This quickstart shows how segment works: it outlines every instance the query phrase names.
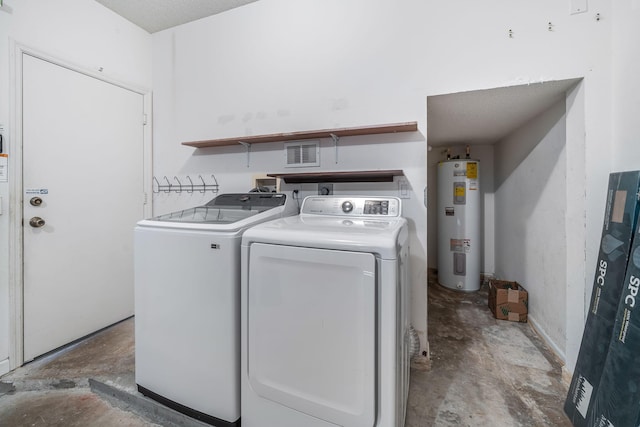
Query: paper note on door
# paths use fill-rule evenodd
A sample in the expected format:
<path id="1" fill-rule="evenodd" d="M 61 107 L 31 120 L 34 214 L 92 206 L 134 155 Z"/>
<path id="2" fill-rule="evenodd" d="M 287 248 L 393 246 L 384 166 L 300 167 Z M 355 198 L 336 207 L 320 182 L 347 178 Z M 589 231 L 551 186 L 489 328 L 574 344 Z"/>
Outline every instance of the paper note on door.
<path id="1" fill-rule="evenodd" d="M 0 154 L 0 182 L 7 182 L 8 180 L 8 155 L 6 154 Z"/>

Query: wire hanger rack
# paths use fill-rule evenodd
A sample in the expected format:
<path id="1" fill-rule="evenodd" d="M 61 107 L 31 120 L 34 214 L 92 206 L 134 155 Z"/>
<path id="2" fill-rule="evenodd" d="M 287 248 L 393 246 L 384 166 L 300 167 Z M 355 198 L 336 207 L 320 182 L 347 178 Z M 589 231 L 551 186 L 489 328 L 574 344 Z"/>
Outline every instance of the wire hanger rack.
<path id="1" fill-rule="evenodd" d="M 180 193 L 184 192 L 190 194 L 197 192 L 202 193 L 211 192 L 215 194 L 219 192 L 219 185 L 215 175 L 212 174 L 208 182 L 199 174 L 194 180 L 188 174 L 182 181 L 175 175 L 171 181 L 165 174 L 160 180 L 154 176 L 153 179 L 153 193 Z"/>

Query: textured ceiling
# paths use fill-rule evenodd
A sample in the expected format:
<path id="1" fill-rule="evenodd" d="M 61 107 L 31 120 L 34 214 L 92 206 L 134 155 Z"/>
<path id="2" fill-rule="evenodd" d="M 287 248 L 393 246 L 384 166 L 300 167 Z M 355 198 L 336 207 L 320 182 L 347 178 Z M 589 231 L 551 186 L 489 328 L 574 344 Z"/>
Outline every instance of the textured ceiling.
<path id="1" fill-rule="evenodd" d="M 577 83 L 578 79 L 571 79 L 491 89 L 433 96 L 427 98 L 427 141 L 430 146 L 441 146 L 449 144 L 494 144 L 565 97 L 567 90 Z"/>
<path id="2" fill-rule="evenodd" d="M 153 33 L 226 11 L 258 0 L 95 0 L 148 32 Z"/>

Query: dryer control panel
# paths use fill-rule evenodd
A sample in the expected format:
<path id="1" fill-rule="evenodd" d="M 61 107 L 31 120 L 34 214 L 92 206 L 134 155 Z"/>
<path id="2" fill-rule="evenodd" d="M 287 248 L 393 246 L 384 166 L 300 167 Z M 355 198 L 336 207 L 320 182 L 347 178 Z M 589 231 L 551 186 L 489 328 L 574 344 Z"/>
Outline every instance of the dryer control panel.
<path id="1" fill-rule="evenodd" d="M 386 217 L 399 217 L 401 214 L 401 203 L 400 199 L 393 197 L 348 196 L 309 196 L 304 199 L 300 214 L 308 214 L 334 216 Z"/>

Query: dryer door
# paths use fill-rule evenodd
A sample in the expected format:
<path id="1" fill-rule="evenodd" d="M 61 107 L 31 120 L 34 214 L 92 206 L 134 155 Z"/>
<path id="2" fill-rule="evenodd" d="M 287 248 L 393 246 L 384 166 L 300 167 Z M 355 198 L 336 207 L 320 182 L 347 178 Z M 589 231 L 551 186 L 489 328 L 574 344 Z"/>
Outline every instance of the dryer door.
<path id="1" fill-rule="evenodd" d="M 249 384 L 258 395 L 275 403 L 338 425 L 372 427 L 375 421 L 375 346 L 376 260 L 373 254 L 264 244 L 252 244 L 250 250 L 250 265 L 248 287 L 248 368 Z"/>

